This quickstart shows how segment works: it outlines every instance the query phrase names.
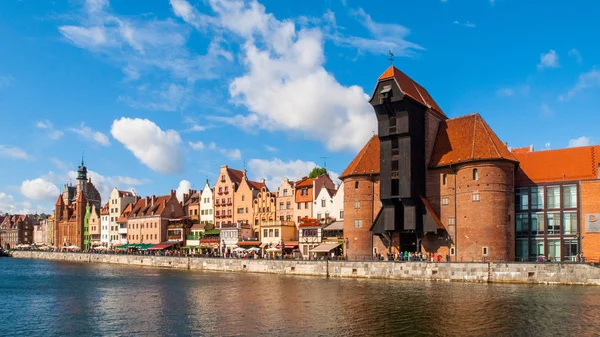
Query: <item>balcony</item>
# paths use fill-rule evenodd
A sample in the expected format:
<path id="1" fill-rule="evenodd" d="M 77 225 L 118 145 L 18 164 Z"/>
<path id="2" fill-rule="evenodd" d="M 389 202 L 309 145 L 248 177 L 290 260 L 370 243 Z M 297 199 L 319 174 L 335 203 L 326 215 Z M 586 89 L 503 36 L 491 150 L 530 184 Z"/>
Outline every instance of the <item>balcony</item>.
<path id="1" fill-rule="evenodd" d="M 121 234 L 127 234 L 127 227 L 119 227 L 118 229 L 118 233 Z"/>
<path id="2" fill-rule="evenodd" d="M 187 235 L 186 238 L 188 240 L 199 240 L 203 238 L 203 236 L 201 235 Z"/>
<path id="3" fill-rule="evenodd" d="M 182 239 L 181 235 L 168 235 L 167 238 L 169 241 L 178 240 L 176 241 L 181 241 Z"/>

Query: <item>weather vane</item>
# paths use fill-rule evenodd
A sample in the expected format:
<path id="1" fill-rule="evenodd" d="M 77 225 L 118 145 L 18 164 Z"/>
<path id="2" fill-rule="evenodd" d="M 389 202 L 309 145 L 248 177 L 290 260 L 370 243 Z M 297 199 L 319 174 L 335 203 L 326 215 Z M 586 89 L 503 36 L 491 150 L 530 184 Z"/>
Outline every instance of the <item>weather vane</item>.
<path id="1" fill-rule="evenodd" d="M 389 57 L 388 59 L 390 62 L 392 66 L 394 63 L 394 56 L 395 56 L 393 52 L 390 50 L 387 52 L 389 53 Z"/>

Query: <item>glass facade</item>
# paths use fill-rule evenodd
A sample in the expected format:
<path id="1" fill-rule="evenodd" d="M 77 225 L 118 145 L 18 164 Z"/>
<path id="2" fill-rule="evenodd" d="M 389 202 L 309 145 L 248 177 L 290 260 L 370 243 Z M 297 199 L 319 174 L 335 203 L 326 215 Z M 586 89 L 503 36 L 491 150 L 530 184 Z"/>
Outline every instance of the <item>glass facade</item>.
<path id="1" fill-rule="evenodd" d="M 557 183 L 524 187 L 520 187 L 515 190 L 515 206 L 516 210 L 515 223 L 515 233 L 516 237 L 515 252 L 518 261 L 535 261 L 539 259 L 558 261 L 574 261 L 579 253 L 580 216 L 578 200 L 579 187 L 577 183 Z"/>

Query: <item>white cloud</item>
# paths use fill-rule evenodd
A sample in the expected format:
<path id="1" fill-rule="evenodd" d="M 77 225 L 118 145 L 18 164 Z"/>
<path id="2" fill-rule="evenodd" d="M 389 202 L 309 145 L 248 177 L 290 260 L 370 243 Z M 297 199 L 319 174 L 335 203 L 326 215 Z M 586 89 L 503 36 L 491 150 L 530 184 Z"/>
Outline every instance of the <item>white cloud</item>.
<path id="1" fill-rule="evenodd" d="M 136 98 L 126 95 L 120 96 L 119 100 L 134 108 L 171 112 L 181 110 L 188 106 L 190 99 L 193 95 L 190 86 L 187 86 L 172 83 L 160 85 L 160 89 L 147 90 L 145 86 L 137 89 Z"/>
<path id="2" fill-rule="evenodd" d="M 280 185 L 285 177 L 292 181 L 296 180 L 308 175 L 312 169 L 318 166 L 312 161 L 292 160 L 285 162 L 278 158 L 274 158 L 273 160 L 257 159 L 252 159 L 248 161 L 249 173 L 255 180 L 265 178 L 270 191 L 276 191 L 278 186 Z M 338 174 L 334 172 L 328 172 L 334 183 L 339 183 Z"/>
<path id="3" fill-rule="evenodd" d="M 278 149 L 272 146 L 266 145 L 264 145 L 265 149 L 270 152 L 277 152 L 278 150 Z"/>
<path id="4" fill-rule="evenodd" d="M 194 150 L 199 151 L 204 149 L 204 143 L 200 141 L 196 142 L 190 142 L 192 141 L 188 142 L 189 146 Z"/>
<path id="5" fill-rule="evenodd" d="M 39 121 L 35 123 L 36 128 L 43 130 L 45 130 L 49 138 L 56 140 L 62 137 L 64 134 L 62 131 L 55 129 L 53 125 L 50 121 L 46 120 L 44 121 Z"/>
<path id="6" fill-rule="evenodd" d="M 207 128 L 207 126 L 199 125 L 195 120 L 190 117 L 185 117 L 183 122 L 187 124 L 191 127 L 185 131 L 187 132 L 201 132 L 206 130 Z"/>
<path id="7" fill-rule="evenodd" d="M 103 146 L 109 146 L 110 144 L 109 138 L 101 132 L 92 130 L 91 128 L 86 126 L 85 123 L 81 123 L 81 126 L 78 128 L 69 128 L 69 130 L 79 135 L 85 139 L 96 143 Z"/>
<path id="8" fill-rule="evenodd" d="M 44 207 L 49 205 L 44 206 L 37 202 L 34 207 L 29 201 L 25 201 L 21 202 L 20 201 L 16 201 L 12 195 L 0 191 L 0 214 L 6 214 L 4 213 L 15 214 L 32 214 L 37 213 L 48 212 L 49 207 Z"/>
<path id="9" fill-rule="evenodd" d="M 542 53 L 540 56 L 540 62 L 537 66 L 539 70 L 546 68 L 555 68 L 559 67 L 559 58 L 555 51 L 556 50 L 551 49 L 548 53 Z"/>
<path id="10" fill-rule="evenodd" d="M 67 163 L 59 159 L 55 158 L 50 158 L 49 161 L 53 164 L 60 170 L 65 171 L 69 169 L 70 165 Z"/>
<path id="11" fill-rule="evenodd" d="M 209 149 L 218 152 L 232 160 L 241 160 L 241 151 L 238 149 L 227 149 L 218 147 L 215 142 L 211 142 L 208 146 Z"/>
<path id="12" fill-rule="evenodd" d="M 385 23 L 375 22 L 370 15 L 365 12 L 361 7 L 357 10 L 351 11 L 351 14 L 358 19 L 361 24 L 366 28 L 372 37 L 366 38 L 355 36 L 348 36 L 344 35 L 337 30 L 328 35 L 336 45 L 353 47 L 363 51 L 375 54 L 387 54 L 389 50 L 393 51 L 396 56 L 413 56 L 416 51 L 424 50 L 424 48 L 417 44 L 406 40 L 406 38 L 410 33 L 409 29 L 399 24 Z"/>
<path id="13" fill-rule="evenodd" d="M 570 147 L 574 147 L 589 146 L 591 143 L 591 139 L 588 137 L 583 136 L 578 138 L 569 140 L 569 142 L 568 146 Z"/>
<path id="14" fill-rule="evenodd" d="M 270 130 L 292 130 L 303 133 L 306 137 L 320 140 L 331 150 L 360 150 L 376 126 L 375 115 L 367 101 L 368 97 L 360 87 L 356 86 L 345 87 L 324 69 L 323 35 L 319 29 L 302 28 L 298 31 L 293 22 L 277 20 L 274 15 L 266 12 L 264 6 L 254 1 L 247 5 L 240 1 L 228 2 L 215 0 L 209 3 L 217 15 L 215 19 L 222 28 L 240 37 L 245 41 L 242 46 L 242 57 L 247 71 L 245 75 L 234 79 L 231 84 L 229 90 L 234 103 L 245 106 L 251 113 L 233 117 L 233 119 L 243 119 L 247 124 L 243 127 Z M 375 23 L 364 11 L 360 10 L 356 13 L 363 18 L 365 26 L 375 34 L 384 34 L 399 39 L 409 32 L 404 27 L 397 25 Z M 274 100 L 280 104 L 274 105 Z"/>
<path id="15" fill-rule="evenodd" d="M 503 97 L 511 97 L 517 95 L 527 96 L 528 95 L 530 90 L 530 86 L 528 85 L 520 85 L 522 86 L 508 87 L 504 87 L 497 90 L 497 95 Z"/>
<path id="16" fill-rule="evenodd" d="M 573 48 L 568 53 L 569 56 L 575 58 L 578 63 L 581 63 L 582 61 L 582 57 L 580 53 L 577 49 Z"/>
<path id="17" fill-rule="evenodd" d="M 452 22 L 456 25 L 457 25 L 469 28 L 474 28 L 477 26 L 469 21 L 463 22 L 462 23 L 457 20 L 456 20 Z"/>
<path id="18" fill-rule="evenodd" d="M 0 145 L 0 157 L 6 157 L 14 159 L 22 159 L 26 160 L 31 158 L 30 157 L 25 151 L 18 147 L 11 146 L 5 145 Z"/>
<path id="19" fill-rule="evenodd" d="M 191 182 L 187 180 L 181 180 L 176 190 L 176 193 L 178 201 L 183 201 L 183 195 L 184 193 L 188 193 L 192 186 Z"/>
<path id="20" fill-rule="evenodd" d="M 180 146 L 181 142 L 181 138 L 178 132 L 174 130 L 170 130 L 164 131 L 153 122 L 147 119 L 133 119 L 124 117 L 119 120 L 115 120 L 112 125 L 111 130 L 112 136 L 120 142 L 129 150 L 144 164 L 153 170 L 160 173 L 168 174 L 182 171 L 183 164 Z"/>
<path id="21" fill-rule="evenodd" d="M 569 90 L 566 95 L 560 95 L 559 98 L 560 101 L 572 99 L 578 92 L 597 86 L 600 86 L 600 70 L 592 69 L 591 71 L 584 73 L 580 75 L 577 82 L 574 87 Z"/>
<path id="22" fill-rule="evenodd" d="M 56 185 L 42 178 L 35 178 L 37 179 L 23 181 L 20 188 L 21 193 L 26 197 L 33 200 L 40 201 L 48 201 L 57 198 L 60 192 Z"/>
<path id="23" fill-rule="evenodd" d="M 116 187 L 121 190 L 129 190 L 136 186 L 142 185 L 148 181 L 135 178 L 126 176 L 105 176 L 92 170 L 88 170 L 88 176 L 98 191 L 101 195 L 103 202 L 107 201 L 113 188 Z M 69 180 L 75 183 L 77 176 L 77 172 L 73 170 L 67 172 L 67 177 L 61 176 L 55 176 L 52 172 L 46 177 L 54 177 L 54 180 L 62 179 L 64 181 Z"/>
<path id="24" fill-rule="evenodd" d="M 232 54 L 221 47 L 224 42 L 216 38 L 210 46 L 206 54 L 202 55 L 191 52 L 186 48 L 189 32 L 189 28 L 170 19 L 160 20 L 150 15 L 130 16 L 121 16 L 114 13 L 110 10 L 108 1 L 87 0 L 79 14 L 69 16 L 76 19 L 75 24 L 59 26 L 59 31 L 68 42 L 80 48 L 93 52 L 97 55 L 104 57 L 121 68 L 128 80 L 136 80 L 145 75 L 154 76 L 157 70 L 189 82 L 193 82 L 199 79 L 215 78 L 219 75 L 216 70 L 221 64 L 223 60 L 232 60 Z"/>

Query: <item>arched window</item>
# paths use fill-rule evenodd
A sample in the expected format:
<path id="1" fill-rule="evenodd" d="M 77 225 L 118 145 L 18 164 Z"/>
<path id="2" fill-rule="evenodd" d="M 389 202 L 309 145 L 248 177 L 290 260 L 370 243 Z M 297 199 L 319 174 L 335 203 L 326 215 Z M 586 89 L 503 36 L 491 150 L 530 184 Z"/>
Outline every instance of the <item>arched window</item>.
<path id="1" fill-rule="evenodd" d="M 359 187 L 359 183 L 357 180 L 355 183 L 355 188 L 358 188 Z"/>
<path id="2" fill-rule="evenodd" d="M 478 180 L 478 169 L 473 169 L 473 180 Z"/>

